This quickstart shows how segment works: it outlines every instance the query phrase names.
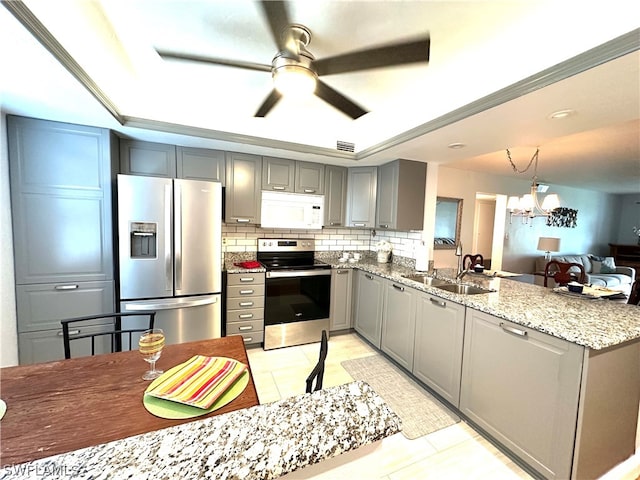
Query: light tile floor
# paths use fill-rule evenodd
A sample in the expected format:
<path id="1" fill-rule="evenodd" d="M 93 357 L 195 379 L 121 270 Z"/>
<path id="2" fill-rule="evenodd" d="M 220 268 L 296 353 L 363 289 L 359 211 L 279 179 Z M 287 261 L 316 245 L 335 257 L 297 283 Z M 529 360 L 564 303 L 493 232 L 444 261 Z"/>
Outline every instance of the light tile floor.
<path id="1" fill-rule="evenodd" d="M 341 479 L 372 479 L 393 480 L 426 479 L 485 479 L 490 480 L 527 479 L 531 477 L 463 421 L 457 424 L 410 441 L 400 433 L 383 440 L 376 445 L 359 449 L 357 455 L 346 454 L 319 465 L 308 467 L 286 478 Z M 304 393 L 306 378 L 317 362 L 319 353 L 319 343 L 265 351 L 259 348 L 248 349 L 249 360 L 261 404 L 267 403 L 291 396 Z M 354 381 L 341 365 L 344 360 L 379 354 L 356 334 L 331 335 L 325 367 L 324 388 Z"/>

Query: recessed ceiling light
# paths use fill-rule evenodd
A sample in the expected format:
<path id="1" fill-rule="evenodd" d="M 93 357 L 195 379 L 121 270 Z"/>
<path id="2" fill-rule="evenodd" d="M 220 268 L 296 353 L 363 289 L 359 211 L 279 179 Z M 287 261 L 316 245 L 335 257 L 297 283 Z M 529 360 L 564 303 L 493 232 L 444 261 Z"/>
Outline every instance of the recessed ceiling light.
<path id="1" fill-rule="evenodd" d="M 448 148 L 455 149 L 460 149 L 465 147 L 466 145 L 462 143 L 456 142 L 457 143 L 452 143 L 447 146 Z"/>
<path id="2" fill-rule="evenodd" d="M 548 118 L 553 119 L 563 119 L 573 115 L 576 114 L 576 111 L 571 109 L 564 109 L 566 110 L 561 110 L 551 113 Z"/>

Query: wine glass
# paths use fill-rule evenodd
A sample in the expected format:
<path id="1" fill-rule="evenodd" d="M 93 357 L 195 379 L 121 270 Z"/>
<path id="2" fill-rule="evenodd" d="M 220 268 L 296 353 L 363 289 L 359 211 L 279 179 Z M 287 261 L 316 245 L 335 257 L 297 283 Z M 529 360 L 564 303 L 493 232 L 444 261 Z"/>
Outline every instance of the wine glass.
<path id="1" fill-rule="evenodd" d="M 160 357 L 162 350 L 165 344 L 165 336 L 162 329 L 151 329 L 142 333 L 139 340 L 139 350 L 144 360 L 150 363 L 150 369 L 141 377 L 145 380 L 152 380 L 159 377 L 164 372 L 155 368 L 156 362 Z"/>

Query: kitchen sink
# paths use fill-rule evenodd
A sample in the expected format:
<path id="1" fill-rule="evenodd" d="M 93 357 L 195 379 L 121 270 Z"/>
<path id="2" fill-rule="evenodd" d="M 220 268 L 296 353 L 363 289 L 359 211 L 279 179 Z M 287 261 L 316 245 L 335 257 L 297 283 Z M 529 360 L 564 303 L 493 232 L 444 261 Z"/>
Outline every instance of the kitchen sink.
<path id="1" fill-rule="evenodd" d="M 490 293 L 494 292 L 494 290 L 484 288 L 466 284 L 461 284 L 447 283 L 445 284 L 434 284 L 435 287 L 440 289 L 454 293 L 461 294 L 470 295 Z"/>
<path id="2" fill-rule="evenodd" d="M 431 276 L 420 274 L 412 274 L 403 276 L 403 278 L 421 283 L 427 286 L 449 285 L 450 282 L 440 279 L 435 278 Z"/>

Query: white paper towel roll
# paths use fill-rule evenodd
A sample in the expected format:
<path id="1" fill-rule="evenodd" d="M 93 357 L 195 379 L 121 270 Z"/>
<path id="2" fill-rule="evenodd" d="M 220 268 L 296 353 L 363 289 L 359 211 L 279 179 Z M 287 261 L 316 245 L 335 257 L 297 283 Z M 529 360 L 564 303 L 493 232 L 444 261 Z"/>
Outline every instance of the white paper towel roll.
<path id="1" fill-rule="evenodd" d="M 415 256 L 416 264 L 415 269 L 419 271 L 428 271 L 429 267 L 428 268 L 429 262 L 429 250 L 427 246 L 422 242 L 415 248 Z"/>

